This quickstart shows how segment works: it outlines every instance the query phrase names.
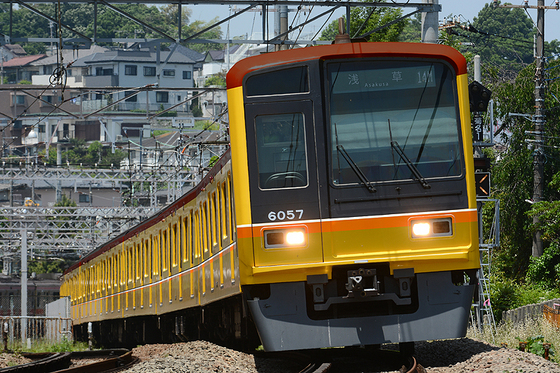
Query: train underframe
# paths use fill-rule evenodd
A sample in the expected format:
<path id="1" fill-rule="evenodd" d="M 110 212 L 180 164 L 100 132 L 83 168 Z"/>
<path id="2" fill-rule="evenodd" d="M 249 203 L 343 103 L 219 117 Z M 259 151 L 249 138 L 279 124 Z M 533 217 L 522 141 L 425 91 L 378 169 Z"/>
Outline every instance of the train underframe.
<path id="1" fill-rule="evenodd" d="M 257 347 L 260 343 L 254 324 L 248 314 L 242 295 L 237 295 L 205 306 L 186 309 L 161 315 L 140 316 L 117 319 L 109 319 L 92 323 L 92 337 L 94 346 L 107 348 L 116 347 L 123 347 L 132 348 L 142 344 L 183 342 L 201 339 L 211 341 L 224 346 L 245 350 Z M 89 337 L 87 322 L 74 326 L 74 336 L 76 340 L 87 341 Z"/>
<path id="2" fill-rule="evenodd" d="M 397 270 L 390 276 L 388 265 L 367 268 L 358 266 L 340 268 L 333 271 L 333 277 L 330 281 L 326 276 L 309 276 L 306 282 L 281 283 L 247 287 L 243 289 L 264 348 L 268 351 L 277 351 L 328 347 L 377 345 L 387 343 L 407 343 L 416 341 L 464 337 L 466 333 L 476 282 L 476 270 L 465 271 L 451 271 L 415 274 L 413 269 Z M 471 279 L 465 284 L 465 278 Z"/>

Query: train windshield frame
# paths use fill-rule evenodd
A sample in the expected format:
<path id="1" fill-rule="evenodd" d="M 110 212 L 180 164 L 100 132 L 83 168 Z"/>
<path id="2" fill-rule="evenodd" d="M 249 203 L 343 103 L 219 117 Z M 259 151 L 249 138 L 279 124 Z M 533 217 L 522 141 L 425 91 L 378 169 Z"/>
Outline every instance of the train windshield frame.
<path id="1" fill-rule="evenodd" d="M 328 124 L 331 182 L 335 187 L 362 183 L 369 187 L 374 184 L 406 181 L 416 179 L 428 187 L 427 180 L 437 178 L 459 178 L 464 176 L 464 165 L 455 71 L 446 63 L 438 60 L 418 59 L 356 59 L 327 62 L 326 73 L 328 92 Z"/>

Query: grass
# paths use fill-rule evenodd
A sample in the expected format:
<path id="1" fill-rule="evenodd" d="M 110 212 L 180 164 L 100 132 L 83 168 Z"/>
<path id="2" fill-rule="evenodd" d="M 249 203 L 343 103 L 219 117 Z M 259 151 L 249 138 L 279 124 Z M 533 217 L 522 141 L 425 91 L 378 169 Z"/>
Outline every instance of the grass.
<path id="1" fill-rule="evenodd" d="M 46 352 L 63 352 L 82 351 L 88 349 L 88 344 L 85 342 L 73 342 L 65 339 L 58 343 L 54 343 L 46 340 L 34 341 L 32 342 L 31 349 L 27 349 L 27 345 L 22 345 L 18 343 L 8 347 L 17 352 L 41 353 Z"/>
<path id="2" fill-rule="evenodd" d="M 494 337 L 488 328 L 481 333 L 476 328 L 470 327 L 467 332 L 467 337 L 474 339 L 483 341 L 492 345 L 499 347 L 506 343 L 508 348 L 519 348 L 520 341 L 528 342 L 531 352 L 543 356 L 544 352 L 542 348 L 542 342 L 551 343 L 551 361 L 560 362 L 560 357 L 554 355 L 554 350 L 560 347 L 560 336 L 559 329 L 543 318 L 543 316 L 535 319 L 527 319 L 524 323 L 501 322 L 497 327 L 496 333 Z"/>

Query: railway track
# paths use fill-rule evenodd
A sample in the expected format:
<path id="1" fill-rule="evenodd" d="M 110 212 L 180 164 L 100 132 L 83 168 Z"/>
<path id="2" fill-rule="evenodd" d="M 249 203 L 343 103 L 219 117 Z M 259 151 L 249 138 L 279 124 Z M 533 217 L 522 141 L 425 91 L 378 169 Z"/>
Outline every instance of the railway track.
<path id="1" fill-rule="evenodd" d="M 35 360 L 29 363 L 6 368 L 0 369 L 0 373 L 102 373 L 116 372 L 129 367 L 139 360 L 132 355 L 132 352 L 126 349 L 113 349 L 111 350 L 103 350 L 57 353 L 23 354 L 25 356 Z M 85 364 L 75 364 L 79 361 L 87 360 L 89 362 Z"/>

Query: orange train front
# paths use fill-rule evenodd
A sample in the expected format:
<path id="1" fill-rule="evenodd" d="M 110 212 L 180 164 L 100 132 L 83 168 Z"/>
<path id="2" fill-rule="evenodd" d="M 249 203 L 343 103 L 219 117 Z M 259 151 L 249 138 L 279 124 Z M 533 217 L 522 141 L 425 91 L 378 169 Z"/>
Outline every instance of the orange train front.
<path id="1" fill-rule="evenodd" d="M 465 58 L 453 48 L 439 45 L 396 43 L 348 43 L 278 52 L 244 59 L 231 68 L 227 78 L 240 283 L 265 350 L 285 350 L 416 341 L 460 337 L 465 335 L 479 264 L 476 201 Z"/>

